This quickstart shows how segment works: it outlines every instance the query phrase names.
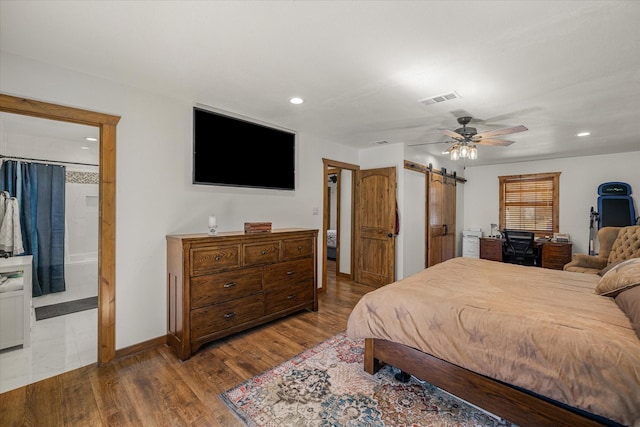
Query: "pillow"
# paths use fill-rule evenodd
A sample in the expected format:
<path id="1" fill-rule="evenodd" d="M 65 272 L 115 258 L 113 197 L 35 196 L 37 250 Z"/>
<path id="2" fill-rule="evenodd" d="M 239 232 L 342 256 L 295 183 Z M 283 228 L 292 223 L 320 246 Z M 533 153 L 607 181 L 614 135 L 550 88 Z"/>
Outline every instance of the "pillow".
<path id="1" fill-rule="evenodd" d="M 622 292 L 614 300 L 621 309 L 630 319 L 637 336 L 640 338 L 640 285 Z"/>
<path id="2" fill-rule="evenodd" d="M 618 261 L 620 262 L 616 262 L 609 264 L 604 268 L 596 273 L 600 276 L 604 276 L 607 272 L 615 267 L 623 261 Z"/>
<path id="3" fill-rule="evenodd" d="M 595 289 L 596 293 L 604 296 L 615 297 L 619 293 L 629 288 L 640 285 L 640 258 L 634 258 L 622 262 L 616 265 L 603 275 L 600 279 Z"/>

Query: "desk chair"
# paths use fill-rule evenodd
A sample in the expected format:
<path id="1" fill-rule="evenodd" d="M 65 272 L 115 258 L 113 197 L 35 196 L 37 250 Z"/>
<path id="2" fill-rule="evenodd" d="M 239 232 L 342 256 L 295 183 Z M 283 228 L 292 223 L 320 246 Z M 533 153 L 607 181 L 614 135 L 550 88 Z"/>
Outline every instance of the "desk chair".
<path id="1" fill-rule="evenodd" d="M 536 265 L 538 256 L 538 251 L 534 241 L 535 237 L 533 232 L 518 230 L 504 230 L 503 232 L 506 240 L 503 249 L 503 256 L 504 262 L 525 265 Z"/>

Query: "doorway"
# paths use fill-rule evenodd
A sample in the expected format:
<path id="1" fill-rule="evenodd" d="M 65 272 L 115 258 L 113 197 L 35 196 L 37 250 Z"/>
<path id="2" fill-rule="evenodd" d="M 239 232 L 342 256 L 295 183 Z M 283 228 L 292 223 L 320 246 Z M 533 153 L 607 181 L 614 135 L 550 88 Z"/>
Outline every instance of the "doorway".
<path id="1" fill-rule="evenodd" d="M 33 268 L 29 307 L 25 314 L 29 319 L 29 344 L 3 348 L 0 373 L 0 393 L 97 362 L 98 231 L 98 128 L 72 123 L 60 122 L 2 112 L 0 116 L 1 139 L 0 150 L 2 190 L 8 190 L 20 208 L 24 233 L 16 238 L 22 241 L 25 253 L 32 254 Z M 37 214 L 24 206 L 33 204 L 37 206 Z M 29 176 L 30 180 L 19 179 L 18 171 Z M 49 224 L 44 220 L 49 217 L 56 217 L 56 221 Z M 16 369 L 7 369 L 12 364 Z"/>
<path id="2" fill-rule="evenodd" d="M 115 356 L 115 237 L 116 218 L 115 211 L 116 169 L 116 127 L 121 117 L 23 98 L 0 94 L 0 111 L 64 122 L 75 123 L 98 127 L 99 131 L 99 154 L 98 241 L 98 272 L 99 284 L 98 288 L 97 351 L 97 363 L 101 365 L 111 362 Z"/>
<path id="3" fill-rule="evenodd" d="M 323 178 L 324 186 L 323 209 L 323 227 L 321 239 L 322 251 L 322 265 L 321 292 L 325 292 L 329 283 L 335 283 L 336 275 L 348 279 L 353 279 L 353 237 L 355 176 L 360 166 L 327 159 L 323 159 Z"/>

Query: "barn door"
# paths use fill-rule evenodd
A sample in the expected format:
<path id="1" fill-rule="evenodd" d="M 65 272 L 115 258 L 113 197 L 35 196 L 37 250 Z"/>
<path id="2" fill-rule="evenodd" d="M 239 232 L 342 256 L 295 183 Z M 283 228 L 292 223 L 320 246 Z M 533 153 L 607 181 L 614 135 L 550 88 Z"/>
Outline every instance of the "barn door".
<path id="1" fill-rule="evenodd" d="M 384 168 L 358 171 L 356 185 L 356 194 L 355 243 L 356 259 L 354 271 L 354 278 L 356 282 L 378 287 L 395 281 L 395 240 L 396 218 L 396 167 Z"/>
<path id="2" fill-rule="evenodd" d="M 427 247 L 425 252 L 427 256 L 426 263 L 426 268 L 451 258 L 455 257 L 456 227 L 456 183 L 455 179 L 430 172 L 425 173 L 426 183 L 426 210 L 427 214 L 426 235 L 426 241 Z"/>

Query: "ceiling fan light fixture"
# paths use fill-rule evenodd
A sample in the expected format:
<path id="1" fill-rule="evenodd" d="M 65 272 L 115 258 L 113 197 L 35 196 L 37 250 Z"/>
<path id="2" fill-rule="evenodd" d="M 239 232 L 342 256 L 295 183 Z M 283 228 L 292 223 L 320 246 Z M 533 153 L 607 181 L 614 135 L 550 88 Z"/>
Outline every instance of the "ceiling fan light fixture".
<path id="1" fill-rule="evenodd" d="M 478 157 L 478 150 L 476 146 L 475 145 L 471 147 L 469 151 L 469 158 L 472 160 L 476 160 Z"/>
<path id="2" fill-rule="evenodd" d="M 461 158 L 466 158 L 470 155 L 469 154 L 470 149 L 468 145 L 464 144 L 459 149 Z"/>
<path id="3" fill-rule="evenodd" d="M 459 149 L 457 147 L 453 149 L 452 149 L 450 153 L 450 159 L 455 161 L 459 159 L 460 155 Z"/>

